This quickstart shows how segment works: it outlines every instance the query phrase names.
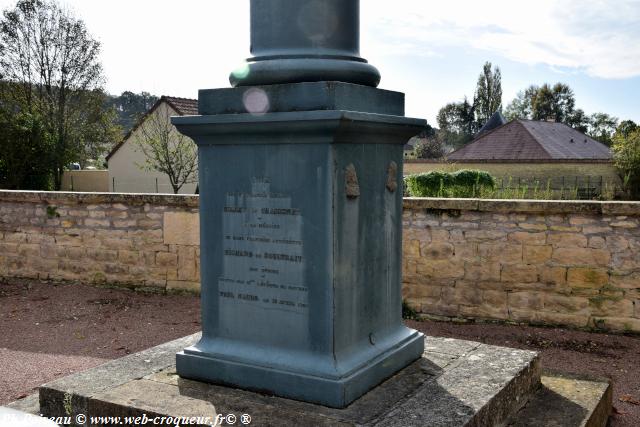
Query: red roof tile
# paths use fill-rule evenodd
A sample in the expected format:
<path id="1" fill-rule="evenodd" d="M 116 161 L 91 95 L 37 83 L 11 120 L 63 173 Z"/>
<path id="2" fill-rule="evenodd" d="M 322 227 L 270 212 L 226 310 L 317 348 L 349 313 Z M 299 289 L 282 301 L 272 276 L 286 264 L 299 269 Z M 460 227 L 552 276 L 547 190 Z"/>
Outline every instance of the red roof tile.
<path id="1" fill-rule="evenodd" d="M 165 99 L 179 114 L 183 116 L 188 115 L 198 115 L 198 100 L 183 98 L 163 96 L 161 99 Z"/>

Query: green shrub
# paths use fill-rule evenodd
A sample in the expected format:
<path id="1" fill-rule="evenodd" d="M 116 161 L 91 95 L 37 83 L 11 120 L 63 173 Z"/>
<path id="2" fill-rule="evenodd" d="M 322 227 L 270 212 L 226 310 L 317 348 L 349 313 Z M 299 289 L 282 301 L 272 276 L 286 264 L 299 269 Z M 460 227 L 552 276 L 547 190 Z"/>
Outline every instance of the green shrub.
<path id="1" fill-rule="evenodd" d="M 437 171 L 409 176 L 405 177 L 405 187 L 411 197 L 434 197 L 463 198 L 478 197 L 482 193 L 495 188 L 495 180 L 488 172 L 475 170 L 462 170 L 452 173 Z"/>
<path id="2" fill-rule="evenodd" d="M 412 320 L 419 320 L 419 317 L 417 311 L 413 308 L 404 300 L 402 302 L 402 315 L 403 319 Z"/>

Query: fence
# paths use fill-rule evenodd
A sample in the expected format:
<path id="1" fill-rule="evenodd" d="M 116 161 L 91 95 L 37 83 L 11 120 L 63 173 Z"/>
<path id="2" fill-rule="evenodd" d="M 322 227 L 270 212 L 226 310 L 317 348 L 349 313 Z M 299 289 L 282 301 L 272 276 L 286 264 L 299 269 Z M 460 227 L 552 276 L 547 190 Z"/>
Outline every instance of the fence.
<path id="1" fill-rule="evenodd" d="M 508 176 L 496 177 L 496 188 L 493 194 L 493 198 L 506 199 L 548 199 L 571 200 L 615 200 L 623 198 L 624 190 L 618 181 L 607 179 L 603 176 L 580 175 L 568 176 L 563 175 L 552 177 L 514 177 Z"/>
<path id="2" fill-rule="evenodd" d="M 131 193 L 154 194 L 174 194 L 174 190 L 166 176 L 149 177 L 130 179 L 113 176 L 109 177 L 109 187 L 108 191 L 115 193 Z M 179 194 L 196 194 L 196 183 L 191 182 L 183 185 L 179 190 Z"/>
<path id="3" fill-rule="evenodd" d="M 109 192 L 108 171 L 106 170 L 78 170 L 76 171 L 65 171 L 62 178 L 61 191 L 81 192 Z"/>
<path id="4" fill-rule="evenodd" d="M 491 174 L 497 180 L 498 188 L 494 193 L 485 196 L 494 198 L 505 199 L 514 198 L 521 199 L 526 198 L 543 199 L 546 192 L 550 193 L 548 198 L 569 200 L 582 199 L 590 199 L 613 200 L 623 197 L 622 187 L 623 183 L 618 171 L 611 161 L 549 161 L 527 162 L 510 161 L 476 162 L 465 162 L 451 163 L 423 160 L 408 160 L 404 162 L 404 175 L 423 173 L 434 171 L 453 172 L 463 169 L 483 170 Z"/>

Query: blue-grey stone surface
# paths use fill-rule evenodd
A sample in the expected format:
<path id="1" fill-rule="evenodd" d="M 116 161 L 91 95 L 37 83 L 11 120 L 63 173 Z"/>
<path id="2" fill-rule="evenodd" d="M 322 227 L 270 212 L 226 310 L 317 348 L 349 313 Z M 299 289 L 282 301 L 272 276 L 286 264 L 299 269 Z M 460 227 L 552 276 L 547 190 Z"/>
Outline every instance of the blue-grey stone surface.
<path id="1" fill-rule="evenodd" d="M 272 392 L 282 396 L 341 408 L 421 356 L 423 348 L 422 336 L 402 324 L 400 278 L 402 191 L 402 146 L 424 126 L 424 121 L 397 116 L 333 110 L 250 114 L 232 114 L 173 118 L 175 126 L 198 143 L 200 164 L 201 264 L 203 339 L 177 356 L 177 370 L 182 377 Z"/>
<path id="2" fill-rule="evenodd" d="M 400 116 L 404 116 L 404 93 L 379 89 L 348 83 L 328 81 L 288 84 L 281 84 L 247 87 L 211 89 L 199 90 L 199 114 L 205 115 L 255 113 L 259 114 L 281 112 L 337 110 Z"/>
<path id="3" fill-rule="evenodd" d="M 376 87 L 380 80 L 380 72 L 360 56 L 359 24 L 360 0 L 251 0 L 251 52 L 253 56 L 249 58 L 247 66 L 234 71 L 230 77 L 231 86 L 251 86 L 273 84 L 321 81 L 339 81 Z"/>

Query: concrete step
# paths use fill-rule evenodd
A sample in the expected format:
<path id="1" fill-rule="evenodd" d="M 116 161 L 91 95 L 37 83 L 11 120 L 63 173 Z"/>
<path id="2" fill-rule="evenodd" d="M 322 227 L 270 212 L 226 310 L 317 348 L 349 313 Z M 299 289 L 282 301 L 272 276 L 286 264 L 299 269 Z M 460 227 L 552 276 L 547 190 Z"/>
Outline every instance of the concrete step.
<path id="1" fill-rule="evenodd" d="M 612 410 L 612 386 L 608 380 L 590 378 L 585 376 L 571 375 L 554 372 L 545 372 L 541 378 L 541 387 L 522 410 L 517 413 L 506 425 L 513 427 L 605 427 Z"/>

